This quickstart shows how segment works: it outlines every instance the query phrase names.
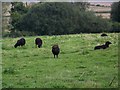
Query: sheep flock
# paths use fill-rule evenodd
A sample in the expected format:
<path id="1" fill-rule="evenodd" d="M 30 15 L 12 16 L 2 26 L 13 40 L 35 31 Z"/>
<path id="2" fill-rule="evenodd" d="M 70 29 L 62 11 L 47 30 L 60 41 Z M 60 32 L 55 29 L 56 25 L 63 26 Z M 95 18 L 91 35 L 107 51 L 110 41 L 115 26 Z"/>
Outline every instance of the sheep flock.
<path id="1" fill-rule="evenodd" d="M 57 59 L 60 52 L 60 48 L 58 44 L 54 44 L 52 47 L 52 51 L 51 49 L 53 56 L 54 54 L 54 58 L 57 57 Z M 110 47 L 108 46 L 113 43 L 109 42 L 111 41 L 106 41 L 104 44 L 100 45 L 94 47 L 94 50 L 106 49 Z M 14 46 L 16 49 L 18 46 L 22 46 L 20 47 L 25 46 L 26 42 L 25 38 L 19 38 L 21 39 L 17 40 L 16 44 Z M 39 48 L 41 48 L 43 43 L 42 39 L 40 38 L 36 38 L 35 41 L 35 45 Z M 109 35 L 106 34 L 105 33 L 101 34 L 101 37 L 105 37 Z"/>

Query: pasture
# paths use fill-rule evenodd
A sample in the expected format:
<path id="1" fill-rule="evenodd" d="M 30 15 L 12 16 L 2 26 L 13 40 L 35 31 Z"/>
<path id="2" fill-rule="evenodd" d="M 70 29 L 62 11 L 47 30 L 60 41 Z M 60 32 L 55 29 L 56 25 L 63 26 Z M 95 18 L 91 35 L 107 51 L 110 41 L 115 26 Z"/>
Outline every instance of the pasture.
<path id="1" fill-rule="evenodd" d="M 26 41 L 26 45 L 22 47 L 15 48 L 13 47 L 16 42 L 19 38 L 6 38 L 2 39 L 2 87 L 5 88 L 109 88 L 118 87 L 118 33 L 108 33 L 108 37 L 101 37 L 100 34 L 77 34 L 69 35 L 47 36 L 37 36 L 25 37 Z M 108 48 L 104 50 L 93 50 L 96 45 L 102 44 L 106 41 L 111 41 L 112 43 L 109 48 Z M 51 50 L 52 45 L 56 44 L 56 42 L 59 46 L 61 51 L 58 58 L 54 58 L 52 53 Z M 35 45 L 34 41 L 36 37 L 40 37 L 43 41 L 43 43 L 42 48 L 39 48 L 35 47 Z"/>

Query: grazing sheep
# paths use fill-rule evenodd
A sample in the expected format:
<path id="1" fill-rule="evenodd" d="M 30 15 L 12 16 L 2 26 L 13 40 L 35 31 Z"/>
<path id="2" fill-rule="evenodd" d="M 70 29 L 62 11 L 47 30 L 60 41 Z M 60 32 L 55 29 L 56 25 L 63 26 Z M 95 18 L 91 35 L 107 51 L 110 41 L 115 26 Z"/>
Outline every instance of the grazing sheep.
<path id="1" fill-rule="evenodd" d="M 54 55 L 54 59 L 56 54 L 57 58 L 58 58 L 58 55 L 60 51 L 60 49 L 58 45 L 53 45 L 52 48 L 52 52 Z"/>
<path id="2" fill-rule="evenodd" d="M 95 46 L 94 50 L 103 49 L 104 49 L 108 48 L 110 44 L 113 44 L 111 42 L 107 41 L 105 44 L 97 46 Z"/>
<path id="3" fill-rule="evenodd" d="M 21 46 L 25 45 L 26 42 L 24 38 L 21 38 L 21 40 L 20 38 L 14 46 L 16 48 L 18 47 L 16 46 Z"/>
<path id="4" fill-rule="evenodd" d="M 38 45 L 38 48 L 42 47 L 42 40 L 40 38 L 36 38 L 35 40 L 35 44 Z"/>
<path id="5" fill-rule="evenodd" d="M 104 33 L 100 35 L 103 37 L 106 36 L 108 36 L 108 35 Z"/>

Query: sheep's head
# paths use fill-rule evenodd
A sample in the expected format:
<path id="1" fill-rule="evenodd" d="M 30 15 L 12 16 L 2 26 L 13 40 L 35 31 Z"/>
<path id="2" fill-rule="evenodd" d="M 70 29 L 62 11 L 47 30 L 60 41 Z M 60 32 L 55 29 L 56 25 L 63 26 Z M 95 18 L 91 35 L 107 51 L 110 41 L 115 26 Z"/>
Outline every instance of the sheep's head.
<path id="1" fill-rule="evenodd" d="M 17 43 L 13 46 L 16 48 L 17 48 Z"/>
<path id="2" fill-rule="evenodd" d="M 59 48 L 58 44 L 56 44 L 51 47 L 53 48 Z"/>
<path id="3" fill-rule="evenodd" d="M 113 44 L 109 41 L 108 41 L 104 44 L 106 45 Z"/>

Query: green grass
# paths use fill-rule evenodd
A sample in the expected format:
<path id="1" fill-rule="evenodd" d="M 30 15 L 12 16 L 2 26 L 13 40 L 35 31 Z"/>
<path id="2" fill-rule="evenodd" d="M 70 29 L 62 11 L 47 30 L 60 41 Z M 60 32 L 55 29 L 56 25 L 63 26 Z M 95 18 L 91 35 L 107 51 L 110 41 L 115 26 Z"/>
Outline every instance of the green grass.
<path id="1" fill-rule="evenodd" d="M 43 44 L 42 48 L 36 48 L 34 42 L 34 41 L 36 37 L 25 37 L 26 41 L 26 45 L 23 47 L 14 48 L 13 46 L 19 38 L 4 38 L 2 41 L 2 84 L 3 88 L 36 88 L 34 87 L 41 88 L 105 88 L 118 87 L 118 33 L 108 33 L 108 37 L 100 37 L 100 34 L 80 34 L 72 35 L 50 36 L 41 36 L 42 40 L 43 40 Z M 104 50 L 94 50 L 94 46 L 101 44 L 108 40 L 111 41 L 112 45 L 108 48 Z M 59 58 L 53 58 L 53 55 L 51 51 L 51 48 L 53 44 L 58 44 L 60 47 L 61 51 L 59 55 Z M 109 85 L 112 80 L 115 76 L 115 78 L 110 86 Z"/>

